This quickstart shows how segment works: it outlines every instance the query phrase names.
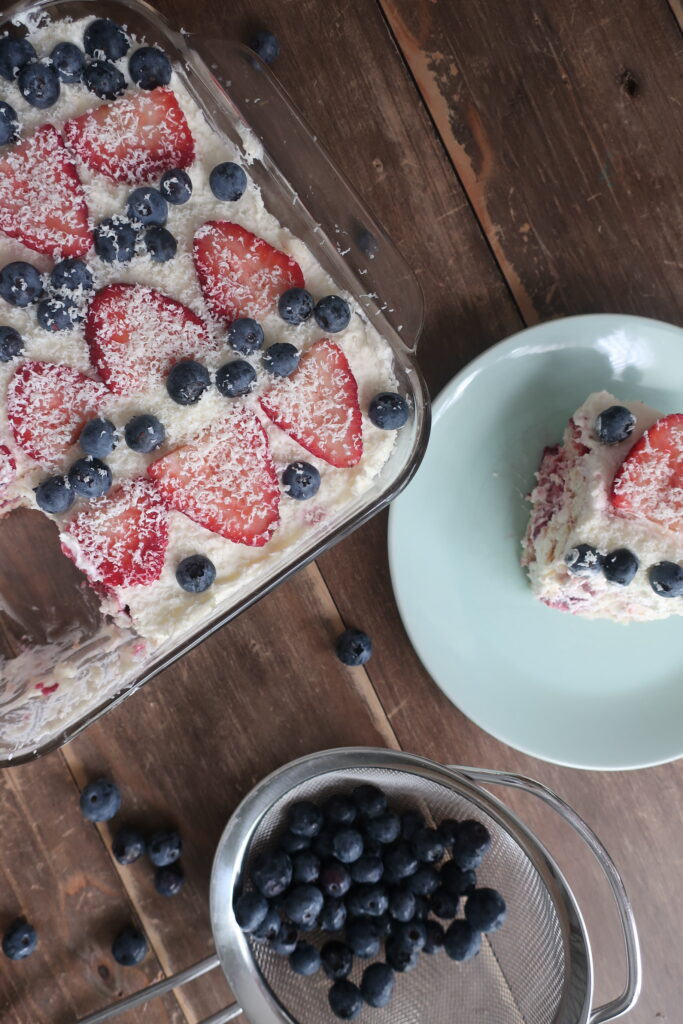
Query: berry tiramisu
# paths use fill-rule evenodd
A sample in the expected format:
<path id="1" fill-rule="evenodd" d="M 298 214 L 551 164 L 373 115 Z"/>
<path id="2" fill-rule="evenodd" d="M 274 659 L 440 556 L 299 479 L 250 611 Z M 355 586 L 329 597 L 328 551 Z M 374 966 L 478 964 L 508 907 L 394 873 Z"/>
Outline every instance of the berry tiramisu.
<path id="1" fill-rule="evenodd" d="M 652 620 L 683 613 L 683 563 L 681 541 L 683 534 L 683 414 L 663 415 L 640 402 L 622 401 L 605 391 L 590 395 L 569 421 L 561 444 L 545 449 L 537 477 L 537 484 L 530 496 L 532 512 L 524 542 L 524 560 L 535 596 L 550 607 L 590 618 L 605 618 L 620 622 Z"/>

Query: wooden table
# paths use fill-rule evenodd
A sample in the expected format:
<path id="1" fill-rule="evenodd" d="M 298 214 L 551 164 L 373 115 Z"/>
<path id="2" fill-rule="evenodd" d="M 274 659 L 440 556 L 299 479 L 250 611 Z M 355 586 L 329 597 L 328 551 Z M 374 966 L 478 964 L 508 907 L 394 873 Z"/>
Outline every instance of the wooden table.
<path id="1" fill-rule="evenodd" d="M 0 1018 L 14 1024 L 65 1024 L 211 952 L 207 887 L 215 843 L 236 802 L 266 773 L 295 756 L 337 744 L 395 745 L 440 760 L 523 771 L 555 787 L 596 828 L 622 870 L 634 903 L 644 947 L 645 985 L 633 1022 L 679 1022 L 683 997 L 680 946 L 683 912 L 683 768 L 678 764 L 632 773 L 584 773 L 537 762 L 494 741 L 452 708 L 421 667 L 402 630 L 390 589 L 385 549 L 386 516 L 380 516 L 195 651 L 70 745 L 34 764 L 1 773 L 0 929 L 22 911 L 40 928 L 39 951 L 23 964 L 1 963 Z M 469 358 L 524 325 L 566 314 L 616 310 L 683 322 L 682 0 L 537 0 L 534 4 L 489 0 L 233 0 L 226 4 L 163 0 L 162 9 L 171 22 L 188 30 L 248 39 L 254 27 L 270 26 L 283 42 L 276 72 L 330 153 L 378 215 L 416 272 L 426 296 L 427 318 L 419 357 L 435 394 Z M 110 858 L 110 828 L 84 824 L 78 809 L 78 787 L 103 772 L 121 785 L 128 819 L 151 826 L 174 821 L 184 832 L 187 887 L 175 901 L 155 895 L 144 863 L 122 869 Z M 621 953 L 614 912 L 590 862 L 566 829 L 520 799 L 519 807 L 560 859 L 586 910 L 597 962 L 597 999 L 609 998 L 622 986 Z M 216 972 L 120 1020 L 130 1023 L 194 1022 L 216 1011 L 230 995 Z M 139 969 L 118 968 L 108 951 L 115 928 L 136 914 L 143 923 L 153 952 Z M 345 668 L 333 657 L 332 642 L 344 622 L 366 628 L 376 644 L 367 670 Z"/>

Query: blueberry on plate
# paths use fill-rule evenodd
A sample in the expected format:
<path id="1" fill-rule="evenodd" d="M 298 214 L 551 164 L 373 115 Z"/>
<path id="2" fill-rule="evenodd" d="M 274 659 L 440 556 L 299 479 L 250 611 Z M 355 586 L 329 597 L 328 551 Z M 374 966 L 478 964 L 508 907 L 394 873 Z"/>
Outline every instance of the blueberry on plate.
<path id="1" fill-rule="evenodd" d="M 9 81 L 13 81 L 17 76 L 20 69 L 37 56 L 34 47 L 27 39 L 5 35 L 0 40 L 0 75 Z"/>
<path id="2" fill-rule="evenodd" d="M 123 826 L 117 831 L 112 842 L 112 851 L 117 862 L 123 865 L 128 865 L 137 861 L 144 853 L 146 848 L 146 844 L 143 836 L 134 828 L 127 826 Z"/>
<path id="3" fill-rule="evenodd" d="M 85 456 L 74 463 L 68 471 L 68 481 L 71 488 L 75 493 L 85 498 L 92 499 L 98 498 L 108 491 L 112 483 L 112 475 L 110 467 L 98 458 L 90 456 Z"/>
<path id="4" fill-rule="evenodd" d="M 424 815 L 420 812 L 415 810 L 408 810 L 401 815 L 401 837 L 405 840 L 411 840 L 415 832 L 420 828 L 424 827 L 425 823 Z"/>
<path id="5" fill-rule="evenodd" d="M 268 898 L 274 898 L 287 890 L 291 882 L 293 869 L 290 857 L 283 851 L 276 850 L 258 855 L 251 866 L 250 873 L 253 882 L 258 891 Z"/>
<path id="6" fill-rule="evenodd" d="M 92 21 L 87 27 L 84 34 L 84 46 L 86 51 L 91 57 L 117 60 L 125 56 L 130 46 L 130 41 L 124 29 L 117 23 L 111 19 L 105 18 L 100 18 Z"/>
<path id="7" fill-rule="evenodd" d="M 176 861 L 174 863 L 156 868 L 154 875 L 154 885 L 156 890 L 160 895 L 167 896 L 175 896 L 182 890 L 184 883 L 184 872 L 180 863 Z"/>
<path id="8" fill-rule="evenodd" d="M 461 822 L 456 841 L 452 848 L 453 861 L 462 869 L 476 869 L 481 863 L 485 854 L 491 845 L 491 837 L 485 826 L 477 820 L 472 819 Z"/>
<path id="9" fill-rule="evenodd" d="M 137 238 L 137 231 L 130 222 L 124 218 L 119 216 L 103 219 L 94 229 L 94 246 L 96 254 L 106 263 L 127 263 L 134 258 Z"/>
<path id="10" fill-rule="evenodd" d="M 76 45 L 70 42 L 65 41 L 57 44 L 50 53 L 50 59 L 61 81 L 68 84 L 76 83 L 82 81 L 85 64 L 85 56 L 82 50 Z"/>
<path id="11" fill-rule="evenodd" d="M 117 446 L 119 439 L 115 425 L 108 419 L 98 417 L 87 421 L 82 430 L 79 439 L 80 446 L 86 454 L 97 458 L 103 458 L 110 454 Z"/>
<path id="12" fill-rule="evenodd" d="M 293 325 L 299 325 L 309 318 L 313 311 L 314 305 L 312 296 L 306 289 L 293 287 L 281 294 L 278 300 L 278 311 L 281 318 L 286 322 Z"/>
<path id="13" fill-rule="evenodd" d="M 292 833 L 311 838 L 318 834 L 323 824 L 323 813 L 315 804 L 310 801 L 301 800 L 294 803 L 289 808 L 287 820 L 289 829 Z"/>
<path id="14" fill-rule="evenodd" d="M 229 398 L 241 397 L 249 394 L 255 385 L 257 376 L 254 368 L 247 360 L 238 359 L 227 363 L 220 367 L 216 373 L 216 385 L 221 394 Z"/>
<path id="15" fill-rule="evenodd" d="M 443 886 L 439 886 L 430 897 L 430 909 L 435 916 L 443 919 L 452 920 L 456 915 L 459 901 L 459 897 L 453 894 Z"/>
<path id="16" fill-rule="evenodd" d="M 282 475 L 282 482 L 286 493 L 292 498 L 299 501 L 311 498 L 318 492 L 320 485 L 320 474 L 318 470 L 307 462 L 299 461 L 287 466 Z"/>
<path id="17" fill-rule="evenodd" d="M 338 898 L 344 896 L 350 889 L 352 882 L 350 871 L 344 864 L 336 860 L 332 860 L 322 865 L 319 875 L 318 884 L 327 896 Z"/>
<path id="18" fill-rule="evenodd" d="M 428 864 L 434 864 L 439 862 L 443 858 L 445 850 L 440 834 L 437 829 L 425 827 L 416 831 L 412 838 L 411 843 L 413 851 L 420 862 Z"/>
<path id="19" fill-rule="evenodd" d="M 320 969 L 321 961 L 320 954 L 314 946 L 304 940 L 298 941 L 295 950 L 289 955 L 289 964 L 294 973 L 304 976 L 312 976 Z"/>
<path id="20" fill-rule="evenodd" d="M 52 333 L 71 329 L 84 318 L 82 310 L 68 297 L 60 297 L 54 296 L 40 301 L 37 307 L 36 313 L 39 326 L 43 329 Z"/>
<path id="21" fill-rule="evenodd" d="M 392 934 L 386 941 L 385 946 L 385 953 L 386 963 L 395 971 L 402 973 L 413 969 L 417 964 L 420 951 L 412 945 L 406 942 L 397 935 Z"/>
<path id="22" fill-rule="evenodd" d="M 289 920 L 301 927 L 316 922 L 323 906 L 324 899 L 321 890 L 316 886 L 309 884 L 302 884 L 290 888 L 285 897 L 283 907 L 285 913 Z"/>
<path id="23" fill-rule="evenodd" d="M 201 554 L 195 554 L 186 557 L 179 563 L 176 569 L 176 579 L 180 587 L 188 593 L 202 593 L 211 587 L 215 580 L 216 576 L 215 566 L 209 558 Z"/>
<path id="24" fill-rule="evenodd" d="M 349 825 L 353 824 L 357 816 L 357 809 L 356 805 L 349 797 L 338 795 L 333 795 L 324 802 L 323 806 L 323 810 L 326 821 L 332 825 Z"/>
<path id="25" fill-rule="evenodd" d="M 17 330 L 8 326 L 0 326 L 0 362 L 8 362 L 20 355 L 24 348 L 23 339 Z"/>
<path id="26" fill-rule="evenodd" d="M 94 60 L 86 66 L 83 75 L 83 79 L 88 90 L 100 98 L 108 100 L 113 100 L 124 94 L 126 87 L 126 82 L 124 76 L 115 65 L 106 60 Z"/>
<path id="27" fill-rule="evenodd" d="M 203 365 L 196 361 L 187 359 L 176 363 L 170 371 L 166 379 L 166 388 L 169 395 L 174 402 L 184 406 L 196 404 L 210 385 L 210 373 Z"/>
<path id="28" fill-rule="evenodd" d="M 604 410 L 597 416 L 594 426 L 595 435 L 600 442 L 608 445 L 617 444 L 628 439 L 632 433 L 636 422 L 634 414 L 627 408 L 623 406 L 615 405 Z"/>
<path id="29" fill-rule="evenodd" d="M 590 576 L 598 574 L 601 570 L 602 564 L 602 557 L 597 549 L 590 545 L 582 543 L 573 547 L 566 552 L 564 560 L 569 572 L 574 575 L 585 576 Z"/>
<path id="30" fill-rule="evenodd" d="M 413 874 L 406 879 L 406 886 L 414 895 L 429 896 L 439 887 L 440 877 L 435 867 L 430 864 L 421 863 Z"/>
<path id="31" fill-rule="evenodd" d="M 64 476 L 52 476 L 41 482 L 35 489 L 36 503 L 44 512 L 51 514 L 60 514 L 66 512 L 71 506 L 75 499 L 75 493 Z"/>
<path id="32" fill-rule="evenodd" d="M 311 884 L 317 881 L 320 873 L 321 863 L 316 854 L 309 850 L 304 850 L 297 853 L 292 856 L 293 873 L 293 882 L 299 884 Z"/>
<path id="33" fill-rule="evenodd" d="M 159 190 L 168 203 L 175 205 L 183 205 L 191 198 L 193 189 L 192 182 L 187 172 L 179 168 L 175 168 L 164 172 L 160 180 Z"/>
<path id="34" fill-rule="evenodd" d="M 149 453 L 162 445 L 165 439 L 165 429 L 159 420 L 151 414 L 140 414 L 130 419 L 124 429 L 125 442 L 131 450 L 141 453 Z"/>
<path id="35" fill-rule="evenodd" d="M 426 940 L 422 951 L 427 954 L 432 955 L 438 952 L 443 948 L 445 939 L 445 932 L 443 926 L 438 922 L 430 919 L 425 922 L 426 934 Z"/>
<path id="36" fill-rule="evenodd" d="M 361 884 L 368 884 L 372 885 L 378 883 L 381 879 L 383 874 L 384 868 L 383 862 L 379 856 L 365 854 L 350 865 L 350 872 L 353 882 Z"/>
<path id="37" fill-rule="evenodd" d="M 134 966 L 142 962 L 148 951 L 148 945 L 144 934 L 136 926 L 128 925 L 121 930 L 112 943 L 112 953 L 115 960 L 123 966 Z"/>
<path id="38" fill-rule="evenodd" d="M 343 864 L 349 864 L 359 859 L 363 853 L 363 838 L 360 832 L 356 829 L 352 827 L 341 827 L 334 835 L 332 841 L 332 850 L 335 857 Z"/>
<path id="39" fill-rule="evenodd" d="M 350 628 L 344 631 L 338 638 L 336 644 L 336 652 L 340 661 L 349 666 L 359 666 L 368 662 L 372 654 L 372 642 L 369 636 L 361 630 Z"/>
<path id="40" fill-rule="evenodd" d="M 177 240 L 167 228 L 157 225 L 153 225 L 144 232 L 143 238 L 143 242 L 145 250 L 154 263 L 163 263 L 167 262 L 175 257 L 177 250 Z"/>
<path id="41" fill-rule="evenodd" d="M 267 900 L 262 894 L 255 892 L 244 893 L 235 901 L 234 908 L 235 918 L 240 929 L 246 933 L 254 932 L 264 921 L 269 909 L 269 904 Z"/>
<path id="42" fill-rule="evenodd" d="M 418 868 L 418 862 L 410 845 L 404 840 L 388 848 L 384 857 L 385 869 L 385 880 L 396 883 L 414 874 Z"/>
<path id="43" fill-rule="evenodd" d="M 294 345 L 284 342 L 277 342 L 270 346 L 263 355 L 263 365 L 270 374 L 280 377 L 290 376 L 297 369 L 301 355 Z"/>
<path id="44" fill-rule="evenodd" d="M 465 918 L 474 930 L 484 932 L 489 932 L 497 930 L 503 925 L 506 917 L 506 905 L 502 896 L 498 891 L 491 888 L 477 888 L 468 896 L 465 906 Z"/>
<path id="45" fill-rule="evenodd" d="M 250 47 L 265 63 L 271 64 L 276 60 L 280 52 L 280 46 L 278 38 L 271 32 L 267 30 L 259 30 L 254 35 L 251 42 Z"/>
<path id="46" fill-rule="evenodd" d="M 271 940 L 271 947 L 276 954 L 284 956 L 288 956 L 292 954 L 296 947 L 298 939 L 298 931 L 296 927 L 292 922 L 284 921 L 280 923 L 276 934 Z"/>
<path id="47" fill-rule="evenodd" d="M 182 849 L 182 840 L 176 829 L 156 832 L 149 840 L 147 851 L 150 862 L 156 867 L 166 866 L 179 860 Z"/>
<path id="48" fill-rule="evenodd" d="M 80 295 L 91 290 L 93 286 L 93 279 L 90 270 L 82 260 L 74 258 L 66 258 L 55 264 L 50 276 L 50 286 L 55 291 L 63 291 Z"/>
<path id="49" fill-rule="evenodd" d="M 391 967 L 384 963 L 375 963 L 370 965 L 364 970 L 360 987 L 361 994 L 367 1005 L 377 1008 L 382 1008 L 388 1006 L 393 993 L 395 982 L 395 974 Z"/>
<path id="50" fill-rule="evenodd" d="M 0 101 L 0 145 L 4 145 L 16 142 L 19 135 L 19 123 L 17 113 L 11 105 L 3 101 Z"/>
<path id="51" fill-rule="evenodd" d="M 144 90 L 152 90 L 158 87 L 168 85 L 171 79 L 172 71 L 171 62 L 164 52 L 154 46 L 145 46 L 136 50 L 129 59 L 129 71 L 132 81 Z"/>
<path id="52" fill-rule="evenodd" d="M 336 981 L 346 978 L 352 969 L 353 955 L 349 946 L 339 940 L 332 940 L 325 943 L 321 949 L 321 961 L 324 972 L 331 979 Z"/>
<path id="53" fill-rule="evenodd" d="M 395 888 L 390 892 L 388 909 L 392 918 L 401 922 L 407 922 L 412 920 L 415 912 L 416 902 L 414 893 L 406 888 Z"/>
<path id="54" fill-rule="evenodd" d="M 386 430 L 397 430 L 404 426 L 408 419 L 409 409 L 406 400 L 400 395 L 396 393 L 385 392 L 377 395 L 371 401 L 368 414 L 371 421 L 376 427 Z"/>
<path id="55" fill-rule="evenodd" d="M 660 596 L 666 598 L 673 598 L 683 595 L 683 569 L 680 565 L 667 561 L 662 561 L 651 566 L 648 571 L 648 579 L 653 590 Z"/>
<path id="56" fill-rule="evenodd" d="M 279 845 L 282 850 L 290 855 L 290 856 L 301 851 L 309 849 L 311 845 L 310 839 L 304 836 L 295 835 L 287 830 L 279 836 Z"/>
<path id="57" fill-rule="evenodd" d="M 264 331 L 260 324 L 252 318 L 245 317 L 234 320 L 230 325 L 227 335 L 228 343 L 232 349 L 243 355 L 250 355 L 262 347 L 264 340 Z"/>
<path id="58" fill-rule="evenodd" d="M 469 960 L 479 953 L 481 948 L 481 932 L 474 930 L 467 920 L 458 919 L 453 922 L 445 932 L 444 943 L 444 950 L 450 958 L 460 962 Z"/>
<path id="59" fill-rule="evenodd" d="M 384 845 L 390 844 L 396 841 L 399 837 L 401 833 L 401 820 L 396 812 L 390 811 L 386 811 L 376 817 L 368 818 L 364 825 L 364 832 L 368 839 L 372 840 Z"/>
<path id="60" fill-rule="evenodd" d="M 166 200 L 156 188 L 149 186 L 145 186 L 136 189 L 129 195 L 126 208 L 127 214 L 131 221 L 146 225 L 162 225 L 166 223 L 168 207 Z"/>
<path id="61" fill-rule="evenodd" d="M 13 306 L 23 308 L 39 300 L 43 293 L 43 286 L 41 274 L 32 265 L 22 261 L 14 261 L 4 266 L 0 272 L 0 296 Z"/>
<path id="62" fill-rule="evenodd" d="M 339 898 L 329 896 L 325 898 L 322 910 L 319 917 L 318 923 L 321 930 L 327 932 L 335 932 L 340 931 L 344 928 L 347 917 L 347 913 L 345 903 Z"/>
<path id="63" fill-rule="evenodd" d="M 624 586 L 630 585 L 639 568 L 639 560 L 631 551 L 625 548 L 619 548 L 609 553 L 603 557 L 601 562 L 603 574 L 608 581 Z"/>
<path id="64" fill-rule="evenodd" d="M 5 955 L 12 960 L 23 960 L 34 952 L 38 943 L 38 937 L 35 928 L 23 918 L 18 918 L 9 926 L 2 939 L 2 948 Z"/>
<path id="65" fill-rule="evenodd" d="M 365 916 L 359 916 L 350 921 L 347 925 L 345 933 L 345 941 L 355 956 L 366 959 L 373 958 L 379 954 L 380 948 L 380 938 L 372 918 Z"/>
<path id="66" fill-rule="evenodd" d="M 262 923 L 251 933 L 252 938 L 260 942 L 271 942 L 277 935 L 281 925 L 281 919 L 279 914 L 274 907 L 269 906 L 267 913 Z"/>
<path id="67" fill-rule="evenodd" d="M 102 822 L 111 820 L 116 814 L 120 808 L 121 798 L 118 788 L 114 783 L 105 778 L 100 778 L 88 784 L 80 794 L 80 808 L 83 815 L 86 819 L 95 822 Z"/>
<path id="68" fill-rule="evenodd" d="M 217 164 L 210 173 L 209 180 L 209 185 L 214 196 L 221 201 L 237 201 L 245 192 L 247 185 L 247 176 L 242 166 L 230 161 Z"/>
<path id="69" fill-rule="evenodd" d="M 313 311 L 315 320 L 319 327 L 327 333 L 336 333 L 342 331 L 348 326 L 350 319 L 350 309 L 348 303 L 338 295 L 328 295 L 319 300 Z"/>

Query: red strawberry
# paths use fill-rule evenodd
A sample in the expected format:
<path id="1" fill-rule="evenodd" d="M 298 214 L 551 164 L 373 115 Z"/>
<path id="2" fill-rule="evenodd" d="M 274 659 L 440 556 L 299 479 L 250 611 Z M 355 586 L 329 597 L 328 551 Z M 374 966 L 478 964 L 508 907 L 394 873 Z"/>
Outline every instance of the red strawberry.
<path id="1" fill-rule="evenodd" d="M 257 416 L 245 407 L 235 406 L 225 419 L 207 428 L 191 442 L 152 463 L 147 469 L 168 507 L 181 512 L 207 529 L 234 542 L 256 547 L 263 546 L 271 537 L 279 518 L 280 487 L 271 457 L 267 435 Z"/>
<path id="2" fill-rule="evenodd" d="M 652 522 L 676 531 L 683 529 L 683 414 L 673 414 L 660 419 L 634 444 L 616 473 L 610 498 L 612 506 L 621 514 L 647 519 Z"/>
<path id="3" fill-rule="evenodd" d="M 67 144 L 90 169 L 114 181 L 132 185 L 145 183 L 157 179 L 165 169 L 187 167 L 194 160 L 194 141 L 185 117 L 172 90 L 165 88 L 158 88 L 148 93 L 139 93 L 102 106 L 66 122 L 63 129 L 64 138 Z"/>
<path id="4" fill-rule="evenodd" d="M 97 413 L 108 394 L 107 387 L 69 366 L 28 360 L 17 369 L 9 385 L 7 401 L 7 415 L 15 441 L 31 458 L 45 466 L 54 465 L 76 440 L 85 421 Z"/>
<path id="5" fill-rule="evenodd" d="M 61 536 L 62 550 L 86 575 L 91 582 L 109 588 L 151 584 L 159 578 L 163 567 L 168 538 L 167 512 L 153 485 L 144 478 L 123 481 L 103 497 L 85 506 L 66 527 Z"/>
<path id="6" fill-rule="evenodd" d="M 0 498 L 1 500 L 3 491 L 8 488 L 14 480 L 16 468 L 16 462 L 10 450 L 4 445 L 0 445 Z"/>
<path id="7" fill-rule="evenodd" d="M 261 398 L 261 405 L 270 419 L 308 451 L 335 467 L 346 468 L 358 463 L 363 453 L 362 418 L 358 400 L 357 384 L 343 352 L 334 341 L 323 339 L 315 343 L 302 357 L 298 367 L 290 377 L 278 379 Z"/>
<path id="8" fill-rule="evenodd" d="M 56 259 L 64 257 L 81 257 L 91 248 L 93 238 L 88 221 L 88 211 L 82 187 L 70 155 L 64 147 L 57 131 L 52 125 L 44 124 L 30 137 L 12 148 L 0 161 L 0 230 L 11 237 L 19 239 L 28 248 Z"/>
<path id="9" fill-rule="evenodd" d="M 204 322 L 185 305 L 156 290 L 140 285 L 118 283 L 107 286 L 97 293 L 90 304 L 85 325 L 85 337 L 89 346 L 93 363 L 110 390 L 118 394 L 127 394 L 154 386 L 163 380 L 173 364 L 182 358 L 199 357 L 216 346 L 209 337 Z"/>
<path id="10" fill-rule="evenodd" d="M 216 318 L 230 322 L 241 317 L 257 318 L 273 308 L 280 294 L 291 287 L 304 287 L 304 279 L 301 269 L 295 260 L 237 224 L 226 221 L 209 221 L 200 227 L 194 237 L 194 261 L 199 280 L 208 308 Z"/>

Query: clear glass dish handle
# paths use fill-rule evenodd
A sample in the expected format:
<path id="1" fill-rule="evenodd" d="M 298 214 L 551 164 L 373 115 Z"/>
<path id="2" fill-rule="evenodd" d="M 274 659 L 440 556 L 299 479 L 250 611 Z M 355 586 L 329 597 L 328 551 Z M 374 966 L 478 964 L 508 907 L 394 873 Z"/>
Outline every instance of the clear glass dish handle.
<path id="1" fill-rule="evenodd" d="M 618 997 L 603 1005 L 591 1010 L 588 1024 L 606 1024 L 631 1010 L 639 998 L 642 981 L 642 970 L 639 940 L 634 916 L 630 901 L 617 868 L 595 833 L 567 803 L 550 789 L 537 781 L 512 773 L 451 765 L 450 767 L 474 782 L 516 788 L 537 797 L 552 808 L 562 819 L 568 823 L 590 849 L 610 885 L 617 908 L 623 935 L 626 959 L 626 987 Z"/>

